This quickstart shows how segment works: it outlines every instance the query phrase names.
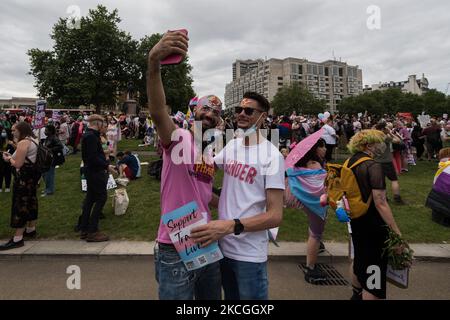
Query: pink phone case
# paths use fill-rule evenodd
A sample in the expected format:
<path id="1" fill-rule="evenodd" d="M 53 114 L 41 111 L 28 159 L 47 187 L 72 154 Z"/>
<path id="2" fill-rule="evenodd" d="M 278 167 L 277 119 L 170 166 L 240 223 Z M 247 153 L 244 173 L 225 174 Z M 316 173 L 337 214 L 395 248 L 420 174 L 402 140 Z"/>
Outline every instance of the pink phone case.
<path id="1" fill-rule="evenodd" d="M 167 57 L 159 63 L 162 65 L 173 65 L 181 63 L 183 59 L 183 56 L 178 54 L 174 54 Z M 179 30 L 172 30 L 175 31 L 179 31 L 185 33 L 185 35 L 188 35 L 188 31 L 185 29 L 181 29 Z"/>

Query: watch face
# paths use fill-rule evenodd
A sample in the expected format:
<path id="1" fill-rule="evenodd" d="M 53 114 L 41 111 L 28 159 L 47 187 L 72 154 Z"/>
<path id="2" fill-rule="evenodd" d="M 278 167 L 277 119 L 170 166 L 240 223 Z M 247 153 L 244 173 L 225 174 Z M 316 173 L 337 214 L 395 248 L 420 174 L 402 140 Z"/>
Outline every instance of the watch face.
<path id="1" fill-rule="evenodd" d="M 236 224 L 235 225 L 234 231 L 235 235 L 238 235 L 243 232 L 244 227 L 240 221 L 235 221 Z"/>

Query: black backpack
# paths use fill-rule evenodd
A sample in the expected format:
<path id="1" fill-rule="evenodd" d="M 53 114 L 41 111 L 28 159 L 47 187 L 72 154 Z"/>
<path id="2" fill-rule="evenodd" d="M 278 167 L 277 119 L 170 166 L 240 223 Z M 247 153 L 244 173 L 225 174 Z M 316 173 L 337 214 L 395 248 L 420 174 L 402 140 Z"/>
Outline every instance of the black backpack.
<path id="1" fill-rule="evenodd" d="M 37 144 L 34 140 L 30 139 L 28 140 L 32 141 L 37 147 L 37 150 L 36 161 L 34 164 L 34 166 L 37 172 L 41 173 L 41 174 L 49 171 L 53 163 L 54 155 L 53 157 L 53 152 L 48 148 L 42 144 Z M 27 158 L 28 161 L 31 162 L 30 159 Z"/>

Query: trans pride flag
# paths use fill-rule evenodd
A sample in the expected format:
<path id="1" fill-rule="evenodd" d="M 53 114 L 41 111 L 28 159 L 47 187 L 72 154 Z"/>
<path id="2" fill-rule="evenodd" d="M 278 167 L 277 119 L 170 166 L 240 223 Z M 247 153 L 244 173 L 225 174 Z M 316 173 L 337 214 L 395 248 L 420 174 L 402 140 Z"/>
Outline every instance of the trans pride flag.
<path id="1" fill-rule="evenodd" d="M 326 217 L 327 207 L 322 207 L 320 203 L 320 196 L 325 193 L 325 189 L 324 182 L 327 174 L 326 170 L 322 169 L 294 168 L 290 168 L 286 170 L 288 185 L 286 189 L 286 205 L 289 207 L 304 207 L 317 215 L 324 220 Z"/>

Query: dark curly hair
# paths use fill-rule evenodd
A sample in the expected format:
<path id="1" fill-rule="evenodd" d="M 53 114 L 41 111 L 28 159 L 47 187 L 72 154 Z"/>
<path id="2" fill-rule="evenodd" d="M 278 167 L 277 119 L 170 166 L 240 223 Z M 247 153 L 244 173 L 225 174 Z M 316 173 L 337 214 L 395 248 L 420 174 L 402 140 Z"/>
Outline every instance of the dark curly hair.
<path id="1" fill-rule="evenodd" d="M 320 138 L 310 150 L 299 160 L 297 162 L 294 167 L 306 167 L 307 164 L 310 160 L 315 161 L 320 163 L 323 168 L 324 164 L 324 159 L 320 158 L 317 154 L 317 149 L 320 147 L 325 147 L 326 144 L 324 139 Z"/>

